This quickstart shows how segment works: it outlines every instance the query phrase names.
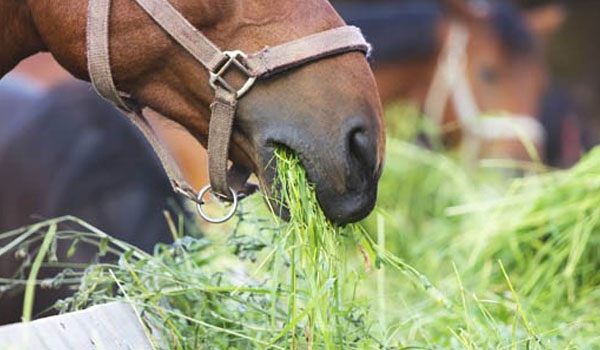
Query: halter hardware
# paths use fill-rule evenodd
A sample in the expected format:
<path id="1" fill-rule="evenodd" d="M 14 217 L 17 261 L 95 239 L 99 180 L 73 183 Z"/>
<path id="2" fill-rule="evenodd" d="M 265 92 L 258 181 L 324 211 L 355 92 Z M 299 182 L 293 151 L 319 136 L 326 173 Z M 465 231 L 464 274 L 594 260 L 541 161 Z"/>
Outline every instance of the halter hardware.
<path id="1" fill-rule="evenodd" d="M 232 218 L 237 210 L 239 202 L 238 194 L 234 189 L 230 188 L 232 202 L 231 203 L 231 209 L 223 217 L 219 218 L 214 218 L 205 213 L 202 207 L 205 203 L 203 200 L 204 195 L 212 191 L 212 185 L 207 185 L 199 192 L 197 197 L 195 201 L 197 210 L 200 216 L 206 221 L 210 223 L 216 224 L 220 224 L 225 222 Z M 224 202 L 218 197 L 222 197 L 218 194 L 213 192 L 213 196 L 217 197 L 219 201 Z"/>
<path id="2" fill-rule="evenodd" d="M 252 76 L 245 64 L 240 59 L 246 60 L 247 56 L 245 53 L 239 50 L 235 50 L 233 51 L 224 51 L 223 53 L 226 58 L 223 64 L 215 70 L 209 72 L 210 76 L 209 81 L 212 88 L 216 90 L 218 88 L 217 83 L 230 92 L 235 94 L 236 98 L 239 99 L 249 91 L 256 81 L 256 77 Z M 239 90 L 237 90 L 233 87 L 225 80 L 224 76 L 232 65 L 245 75 L 247 76 L 247 80 Z"/>

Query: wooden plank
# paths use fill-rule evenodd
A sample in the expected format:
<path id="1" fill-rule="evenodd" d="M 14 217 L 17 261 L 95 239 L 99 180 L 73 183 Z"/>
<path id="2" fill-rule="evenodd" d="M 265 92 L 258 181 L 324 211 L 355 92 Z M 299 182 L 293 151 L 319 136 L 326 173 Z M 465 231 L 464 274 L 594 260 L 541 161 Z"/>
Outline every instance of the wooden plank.
<path id="1" fill-rule="evenodd" d="M 41 319 L 25 324 L 17 324 L 0 327 L 0 350 L 152 350 L 153 348 L 147 338 L 142 325 L 133 308 L 128 304 L 117 302 L 90 308 L 82 311 Z"/>

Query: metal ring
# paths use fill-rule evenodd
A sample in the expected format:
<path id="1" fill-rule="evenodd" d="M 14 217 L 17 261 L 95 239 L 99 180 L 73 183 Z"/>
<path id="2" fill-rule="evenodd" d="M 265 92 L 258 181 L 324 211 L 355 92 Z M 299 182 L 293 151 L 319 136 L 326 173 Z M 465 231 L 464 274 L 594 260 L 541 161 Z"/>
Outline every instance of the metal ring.
<path id="1" fill-rule="evenodd" d="M 205 221 L 215 224 L 219 224 L 223 223 L 227 221 L 233 217 L 238 207 L 238 196 L 236 192 L 231 188 L 229 188 L 231 192 L 233 200 L 231 205 L 231 209 L 224 217 L 216 219 L 209 216 L 203 211 L 202 206 L 204 204 L 203 199 L 204 195 L 212 190 L 212 185 L 207 185 L 198 193 L 196 206 L 199 214 Z"/>

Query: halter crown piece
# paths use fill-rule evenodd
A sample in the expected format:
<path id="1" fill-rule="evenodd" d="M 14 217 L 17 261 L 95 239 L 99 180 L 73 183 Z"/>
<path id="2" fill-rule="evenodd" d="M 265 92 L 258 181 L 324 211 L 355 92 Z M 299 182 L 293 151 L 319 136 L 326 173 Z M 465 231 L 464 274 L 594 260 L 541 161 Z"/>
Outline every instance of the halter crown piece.
<path id="1" fill-rule="evenodd" d="M 150 125 L 142 113 L 143 106 L 139 105 L 127 95 L 117 90 L 111 72 L 109 48 L 109 20 L 111 0 L 89 0 L 87 38 L 88 68 L 92 84 L 100 95 L 120 108 L 147 138 L 161 162 L 175 191 L 196 202 L 199 213 L 207 221 L 214 223 L 222 223 L 234 216 L 240 191 L 250 174 L 246 170 L 241 174 L 235 174 L 235 184 L 229 185 L 227 164 L 230 139 L 238 100 L 251 89 L 257 80 L 327 57 L 348 52 L 359 51 L 368 55 L 370 47 L 357 27 L 349 26 L 340 27 L 311 35 L 273 47 L 267 47 L 256 53 L 248 55 L 241 51 L 222 51 L 191 24 L 166 0 L 135 0 L 153 19 L 162 28 L 208 70 L 210 85 L 215 91 L 215 97 L 211 107 L 212 113 L 209 126 L 208 148 L 210 185 L 198 192 L 185 179 L 180 169 L 159 141 Z M 216 219 L 207 216 L 202 209 L 203 195 L 210 191 L 221 199 L 233 202 L 232 209 L 225 217 Z M 223 77 L 232 67 L 247 75 L 247 82 L 238 90 L 234 89 Z"/>

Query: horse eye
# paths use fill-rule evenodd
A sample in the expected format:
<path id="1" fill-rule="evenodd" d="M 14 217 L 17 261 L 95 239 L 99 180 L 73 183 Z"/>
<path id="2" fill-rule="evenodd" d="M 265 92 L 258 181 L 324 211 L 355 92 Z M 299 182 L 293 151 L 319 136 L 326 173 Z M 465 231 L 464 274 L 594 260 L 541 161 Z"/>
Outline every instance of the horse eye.
<path id="1" fill-rule="evenodd" d="M 485 83 L 492 84 L 496 83 L 499 79 L 499 72 L 495 69 L 491 67 L 484 67 L 480 69 L 480 77 Z"/>

